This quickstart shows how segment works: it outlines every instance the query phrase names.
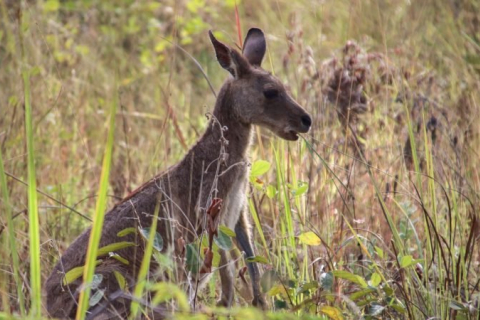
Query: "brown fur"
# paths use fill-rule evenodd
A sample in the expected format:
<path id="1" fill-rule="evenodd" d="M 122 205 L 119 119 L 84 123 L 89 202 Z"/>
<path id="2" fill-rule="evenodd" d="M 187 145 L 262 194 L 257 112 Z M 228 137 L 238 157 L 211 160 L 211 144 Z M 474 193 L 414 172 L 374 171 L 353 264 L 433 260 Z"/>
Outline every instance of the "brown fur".
<path id="1" fill-rule="evenodd" d="M 180 162 L 142 186 L 109 211 L 105 216 L 100 246 L 123 241 L 132 241 L 138 245 L 115 252 L 130 262 L 128 266 L 112 258 L 104 257 L 95 272 L 104 276 L 100 288 L 105 289 L 105 294 L 99 306 L 91 308 L 90 318 L 103 319 L 124 317 L 128 315 L 130 304 L 128 299 L 118 294 L 120 287 L 112 274 L 114 269 L 124 276 L 129 286 L 133 288 L 144 250 L 144 244 L 135 233 L 122 237 L 117 236 L 118 232 L 130 227 L 146 227 L 151 225 L 153 213 L 157 202 L 161 203 L 157 231 L 164 239 L 164 250 L 175 247 L 176 241 L 182 236 L 186 243 L 192 243 L 205 229 L 205 212 L 214 197 L 224 200 L 219 223 L 235 230 L 237 244 L 247 257 L 254 255 L 246 209 L 246 190 L 248 179 L 248 151 L 254 124 L 268 128 L 282 138 L 296 141 L 298 132 L 308 132 L 311 122 L 310 117 L 287 93 L 281 82 L 259 67 L 265 52 L 265 37 L 260 29 L 251 29 L 246 38 L 243 54 L 222 44 L 210 35 L 220 65 L 234 76 L 225 82 L 219 93 L 211 121 L 205 133 Z M 47 309 L 51 316 L 62 318 L 74 317 L 81 278 L 66 286 L 62 284 L 65 273 L 75 267 L 84 266 L 90 228 L 75 240 L 63 255 L 45 284 L 47 296 Z M 221 263 L 225 266 L 219 269 L 222 286 L 221 304 L 228 306 L 232 305 L 234 294 L 234 267 L 227 257 L 226 252 L 221 252 Z M 259 271 L 257 265 L 249 262 L 248 267 L 254 294 L 253 304 L 263 306 L 264 302 L 259 287 Z M 180 268 L 177 274 L 185 274 L 185 270 Z"/>

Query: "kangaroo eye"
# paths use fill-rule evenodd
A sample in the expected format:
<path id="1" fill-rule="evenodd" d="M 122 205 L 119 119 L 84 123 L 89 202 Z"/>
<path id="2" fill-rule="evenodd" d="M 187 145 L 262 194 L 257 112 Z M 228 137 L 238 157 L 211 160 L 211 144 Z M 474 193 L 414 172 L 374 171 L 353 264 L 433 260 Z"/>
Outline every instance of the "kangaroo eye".
<path id="1" fill-rule="evenodd" d="M 264 91 L 264 96 L 268 99 L 272 99 L 277 97 L 279 93 L 277 89 L 268 89 Z"/>

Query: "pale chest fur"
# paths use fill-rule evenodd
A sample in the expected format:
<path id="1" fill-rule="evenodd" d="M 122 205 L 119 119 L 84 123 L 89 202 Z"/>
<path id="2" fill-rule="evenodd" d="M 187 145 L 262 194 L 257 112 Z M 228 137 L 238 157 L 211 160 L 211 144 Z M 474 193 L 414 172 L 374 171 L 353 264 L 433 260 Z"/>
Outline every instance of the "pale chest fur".
<path id="1" fill-rule="evenodd" d="M 246 190 L 248 178 L 248 170 L 242 170 L 234 181 L 231 187 L 229 192 L 225 198 L 222 208 L 220 225 L 224 225 L 233 230 L 240 217 L 242 211 L 247 202 L 246 195 Z"/>

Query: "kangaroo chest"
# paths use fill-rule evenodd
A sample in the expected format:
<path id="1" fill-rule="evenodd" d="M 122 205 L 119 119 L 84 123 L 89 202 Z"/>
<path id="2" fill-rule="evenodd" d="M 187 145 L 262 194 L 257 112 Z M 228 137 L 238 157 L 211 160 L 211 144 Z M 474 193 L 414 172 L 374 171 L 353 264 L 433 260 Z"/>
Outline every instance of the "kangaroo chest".
<path id="1" fill-rule="evenodd" d="M 247 178 L 248 170 L 242 170 L 242 172 L 238 174 L 224 200 L 224 203 L 222 207 L 220 224 L 225 225 L 229 228 L 233 230 L 240 217 L 241 213 L 243 209 L 246 204 L 246 196 Z"/>

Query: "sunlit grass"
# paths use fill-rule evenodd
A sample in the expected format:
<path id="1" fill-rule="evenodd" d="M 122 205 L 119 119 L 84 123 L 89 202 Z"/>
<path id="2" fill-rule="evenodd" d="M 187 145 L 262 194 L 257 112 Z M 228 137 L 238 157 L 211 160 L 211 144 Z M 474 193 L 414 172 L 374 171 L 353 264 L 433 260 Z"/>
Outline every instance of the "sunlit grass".
<path id="1" fill-rule="evenodd" d="M 286 83 L 299 103 L 314 117 L 314 127 L 297 142 L 285 142 L 257 128 L 250 161 L 265 160 L 272 166 L 249 189 L 248 205 L 254 227 L 256 253 L 269 261 L 262 267 L 273 279 L 263 279 L 263 289 L 268 292 L 269 310 L 282 315 L 351 318 L 430 318 L 477 319 L 479 298 L 478 217 L 479 166 L 478 143 L 480 48 L 472 15 L 479 8 L 474 1 L 459 1 L 457 6 L 430 0 L 420 3 L 391 1 L 323 2 L 302 1 L 256 2 L 237 1 L 215 2 L 189 0 L 184 3 L 149 1 L 114 3 L 106 1 L 25 1 L 17 8 L 14 1 L 0 1 L 0 54 L 2 62 L 0 101 L 0 186 L 2 190 L 0 228 L 5 249 L 1 249 L 1 302 L 7 306 L 1 316 L 41 312 L 40 280 L 46 277 L 61 253 L 90 222 L 80 216 L 96 208 L 85 281 L 91 280 L 103 213 L 119 198 L 178 161 L 202 133 L 208 120 L 203 116 L 213 108 L 214 94 L 226 77 L 215 60 L 205 32 L 210 28 L 231 44 L 252 25 L 263 28 L 268 36 L 268 53 L 263 66 Z M 368 110 L 359 116 L 358 127 L 343 128 L 337 115 L 338 106 L 328 99 L 325 89 L 331 76 L 332 62 L 342 67 L 345 43 L 352 38 L 363 51 L 377 55 L 366 65 L 368 77 L 362 89 L 368 99 Z M 350 143 L 356 133 L 365 145 L 365 155 L 358 152 Z M 145 268 L 133 296 L 142 297 L 147 272 Z M 219 292 L 215 283 L 210 283 L 207 302 L 214 302 Z M 86 285 L 78 317 L 83 317 L 89 301 Z M 242 308 L 231 312 L 255 319 L 259 314 Z M 106 116 L 110 116 L 107 142 L 103 140 Z M 118 101 L 112 98 L 112 85 L 119 83 Z M 36 185 L 54 198 L 36 196 Z M 319 238 L 300 240 L 309 231 Z M 29 183 L 27 189 L 9 175 Z M 16 40 L 22 38 L 24 56 Z M 427 98 L 423 105 L 414 100 L 419 97 Z M 430 126 L 435 126 L 436 142 Z M 429 122 L 435 116 L 437 126 Z"/>
<path id="2" fill-rule="evenodd" d="M 98 248 L 100 241 L 104 219 L 105 212 L 107 208 L 107 193 L 109 185 L 109 178 L 111 167 L 111 161 L 114 142 L 115 123 L 116 113 L 118 103 L 116 90 L 113 94 L 114 96 L 110 105 L 110 110 L 108 131 L 108 135 L 102 167 L 102 172 L 99 183 L 99 189 L 96 208 L 93 220 L 91 232 L 89 240 L 83 277 L 84 281 L 83 289 L 80 293 L 79 304 L 77 311 L 76 319 L 85 319 L 86 313 L 89 306 L 89 301 L 91 288 L 89 284 L 92 282 L 96 265 Z"/>

